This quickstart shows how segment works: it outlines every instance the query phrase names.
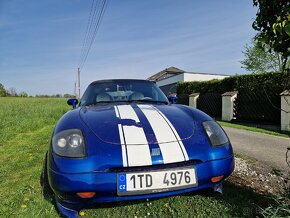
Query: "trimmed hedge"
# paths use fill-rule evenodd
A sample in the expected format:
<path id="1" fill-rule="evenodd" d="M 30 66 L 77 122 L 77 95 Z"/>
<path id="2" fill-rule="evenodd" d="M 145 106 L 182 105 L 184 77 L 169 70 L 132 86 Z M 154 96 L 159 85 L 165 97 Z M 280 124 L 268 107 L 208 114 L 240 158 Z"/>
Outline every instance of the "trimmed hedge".
<path id="1" fill-rule="evenodd" d="M 222 80 L 199 81 L 187 82 L 179 82 L 177 85 L 177 94 L 206 93 L 219 93 L 221 94 L 230 91 L 238 91 L 241 93 L 248 92 L 252 92 L 261 93 L 270 91 L 270 92 L 279 94 L 286 89 L 290 89 L 290 72 L 284 73 L 274 72 L 276 73 L 264 73 L 243 75 L 239 75 L 227 77 Z"/>

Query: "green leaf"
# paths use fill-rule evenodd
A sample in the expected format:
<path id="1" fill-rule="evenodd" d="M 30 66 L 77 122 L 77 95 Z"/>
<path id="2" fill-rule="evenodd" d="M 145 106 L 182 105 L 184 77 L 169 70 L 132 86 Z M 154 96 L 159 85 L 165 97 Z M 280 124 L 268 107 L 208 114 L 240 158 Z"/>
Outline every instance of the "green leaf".
<path id="1" fill-rule="evenodd" d="M 290 23 L 289 23 L 284 27 L 286 28 L 284 28 L 286 33 L 287 33 L 288 36 L 290 36 Z"/>

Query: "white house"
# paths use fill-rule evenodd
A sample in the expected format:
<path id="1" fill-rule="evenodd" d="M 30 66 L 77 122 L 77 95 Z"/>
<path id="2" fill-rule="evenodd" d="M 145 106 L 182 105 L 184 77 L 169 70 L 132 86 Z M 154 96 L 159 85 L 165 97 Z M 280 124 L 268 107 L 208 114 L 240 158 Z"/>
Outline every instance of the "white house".
<path id="1" fill-rule="evenodd" d="M 153 81 L 157 82 L 156 83 L 166 95 L 168 95 L 172 93 L 176 93 L 177 82 L 196 81 L 206 81 L 214 79 L 222 79 L 229 76 L 230 75 L 213 74 L 203 73 L 191 72 L 187 72 L 183 70 L 179 69 L 175 67 L 169 67 L 159 72 L 148 78 L 148 80 Z"/>

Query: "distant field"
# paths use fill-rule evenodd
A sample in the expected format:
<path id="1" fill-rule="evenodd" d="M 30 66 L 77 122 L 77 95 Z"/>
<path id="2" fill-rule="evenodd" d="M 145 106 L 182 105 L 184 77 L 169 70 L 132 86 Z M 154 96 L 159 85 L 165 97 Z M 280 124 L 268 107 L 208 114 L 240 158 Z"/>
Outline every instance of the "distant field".
<path id="1" fill-rule="evenodd" d="M 44 156 L 48 148 L 51 134 L 55 124 L 62 115 L 71 108 L 66 104 L 66 99 L 15 98 L 0 98 L 0 194 L 1 198 L 0 211 L 0 217 L 59 217 L 52 202 L 45 200 L 42 194 L 39 179 L 42 167 Z M 224 194 L 220 195 L 207 192 L 197 192 L 189 194 L 159 199 L 155 200 L 113 204 L 109 205 L 99 205 L 94 209 L 84 210 L 84 217 L 197 217 L 248 217 L 254 215 L 258 206 L 263 207 L 268 200 L 265 196 L 257 195 L 247 188 L 239 187 L 229 182 L 224 182 Z"/>

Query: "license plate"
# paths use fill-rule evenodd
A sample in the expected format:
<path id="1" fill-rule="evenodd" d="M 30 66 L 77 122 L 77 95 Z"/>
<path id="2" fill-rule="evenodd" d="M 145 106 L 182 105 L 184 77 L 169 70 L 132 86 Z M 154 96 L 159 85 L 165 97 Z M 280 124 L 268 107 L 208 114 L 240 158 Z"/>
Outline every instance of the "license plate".
<path id="1" fill-rule="evenodd" d="M 119 196 L 126 195 L 144 194 L 148 193 L 169 191 L 170 190 L 175 190 L 187 188 L 197 186 L 197 181 L 196 172 L 194 166 L 189 168 L 179 168 L 168 170 L 153 171 L 145 172 L 123 173 L 117 174 L 117 191 Z"/>

